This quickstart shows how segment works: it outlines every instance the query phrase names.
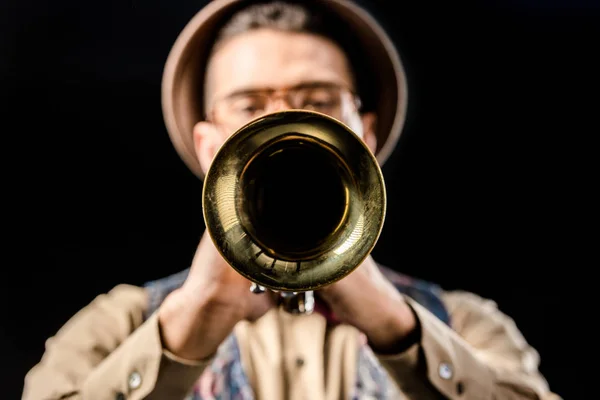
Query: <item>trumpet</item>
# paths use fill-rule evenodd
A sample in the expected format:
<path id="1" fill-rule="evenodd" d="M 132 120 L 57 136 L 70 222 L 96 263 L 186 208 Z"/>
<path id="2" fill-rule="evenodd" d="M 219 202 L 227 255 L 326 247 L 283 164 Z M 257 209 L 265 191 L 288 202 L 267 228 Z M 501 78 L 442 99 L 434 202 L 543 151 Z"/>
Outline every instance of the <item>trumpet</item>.
<path id="1" fill-rule="evenodd" d="M 205 177 L 202 198 L 204 221 L 211 240 L 228 264 L 251 282 L 250 290 L 258 294 L 270 290 L 278 293 L 281 307 L 292 314 L 310 314 L 314 309 L 314 292 L 345 277 L 357 268 L 372 251 L 381 233 L 386 213 L 386 192 L 382 172 L 374 155 L 359 136 L 342 122 L 318 112 L 303 110 L 286 110 L 259 117 L 244 126 L 229 137 L 217 152 Z"/>

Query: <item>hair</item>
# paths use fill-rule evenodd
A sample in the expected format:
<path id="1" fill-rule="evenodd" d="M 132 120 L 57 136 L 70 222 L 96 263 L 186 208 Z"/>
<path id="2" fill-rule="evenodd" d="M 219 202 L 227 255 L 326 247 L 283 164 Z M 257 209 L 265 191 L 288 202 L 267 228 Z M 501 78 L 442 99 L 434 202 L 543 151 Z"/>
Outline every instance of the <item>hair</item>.
<path id="1" fill-rule="evenodd" d="M 239 11 L 222 27 L 219 33 L 218 40 L 223 40 L 254 29 L 265 28 L 269 28 L 287 31 L 292 31 L 301 32 L 308 31 L 313 32 L 318 24 L 318 17 L 310 14 L 307 8 L 297 4 L 281 1 L 274 1 L 274 2 L 255 4 Z"/>
<path id="2" fill-rule="evenodd" d="M 321 5 L 319 1 L 278 0 L 270 1 L 253 2 L 238 10 L 230 17 L 216 34 L 212 51 L 216 50 L 226 41 L 241 34 L 257 29 L 266 28 L 290 32 L 300 32 L 318 35 L 326 38 L 338 45 L 346 56 L 356 85 L 355 89 L 360 97 L 363 109 L 370 109 L 372 104 L 365 82 L 366 78 L 370 76 L 367 64 L 364 60 L 364 55 L 360 53 L 358 38 L 345 22 Z"/>

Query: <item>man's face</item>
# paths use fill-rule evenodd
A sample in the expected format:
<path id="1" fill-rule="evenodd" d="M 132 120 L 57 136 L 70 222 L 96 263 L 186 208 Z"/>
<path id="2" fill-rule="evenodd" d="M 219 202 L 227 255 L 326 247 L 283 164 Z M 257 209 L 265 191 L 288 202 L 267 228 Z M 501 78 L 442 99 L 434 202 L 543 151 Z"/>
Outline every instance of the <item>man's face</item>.
<path id="1" fill-rule="evenodd" d="M 306 108 L 329 114 L 350 126 L 373 150 L 376 145 L 373 132 L 374 115 L 359 115 L 357 107 L 357 100 L 353 93 L 354 85 L 352 74 L 345 55 L 338 46 L 324 38 L 312 34 L 277 31 L 269 29 L 258 29 L 230 39 L 220 46 L 210 59 L 207 72 L 205 92 L 205 106 L 210 120 L 198 123 L 194 130 L 195 147 L 202 167 L 206 171 L 215 153 L 226 138 L 246 123 L 262 114 L 292 108 Z"/>

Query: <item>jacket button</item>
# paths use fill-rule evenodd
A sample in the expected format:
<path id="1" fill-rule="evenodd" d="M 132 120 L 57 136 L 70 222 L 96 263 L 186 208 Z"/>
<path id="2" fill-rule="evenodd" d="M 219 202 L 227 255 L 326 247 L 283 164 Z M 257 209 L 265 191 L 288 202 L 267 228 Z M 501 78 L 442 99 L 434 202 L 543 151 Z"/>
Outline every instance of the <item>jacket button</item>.
<path id="1" fill-rule="evenodd" d="M 447 380 L 451 379 L 453 375 L 453 371 L 451 365 L 450 365 L 446 363 L 441 363 L 438 370 L 439 376 L 443 379 Z"/>
<path id="2" fill-rule="evenodd" d="M 128 385 L 131 390 L 134 390 L 140 387 L 141 385 L 142 380 L 141 375 L 137 372 L 133 372 L 129 377 L 128 381 Z"/>

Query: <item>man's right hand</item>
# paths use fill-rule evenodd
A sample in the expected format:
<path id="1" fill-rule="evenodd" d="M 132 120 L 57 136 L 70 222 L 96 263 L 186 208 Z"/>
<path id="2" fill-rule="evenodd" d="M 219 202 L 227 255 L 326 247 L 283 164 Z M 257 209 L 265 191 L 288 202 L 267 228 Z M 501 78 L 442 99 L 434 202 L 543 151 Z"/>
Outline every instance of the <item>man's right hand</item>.
<path id="1" fill-rule="evenodd" d="M 184 359 L 200 361 L 212 356 L 223 341 L 232 331 L 235 325 L 242 320 L 257 320 L 276 304 L 274 294 L 268 291 L 258 295 L 250 291 L 250 282 L 231 267 L 223 258 L 215 247 L 209 236 L 205 233 L 198 247 L 188 276 L 182 287 L 170 294 L 159 308 L 159 322 L 164 347 L 173 354 Z"/>

